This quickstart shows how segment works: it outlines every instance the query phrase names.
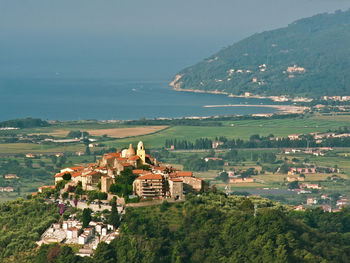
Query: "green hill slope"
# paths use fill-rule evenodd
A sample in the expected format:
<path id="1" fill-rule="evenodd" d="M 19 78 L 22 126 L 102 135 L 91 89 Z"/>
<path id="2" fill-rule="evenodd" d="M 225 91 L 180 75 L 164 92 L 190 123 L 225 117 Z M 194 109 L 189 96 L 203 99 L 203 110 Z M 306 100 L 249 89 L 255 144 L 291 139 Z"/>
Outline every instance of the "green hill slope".
<path id="1" fill-rule="evenodd" d="M 198 63 L 179 72 L 171 84 L 176 89 L 192 89 L 207 91 L 220 91 L 237 95 L 247 92 L 262 95 L 281 95 L 319 97 L 325 95 L 350 95 L 350 10 L 344 12 L 338 11 L 333 14 L 322 14 L 299 20 L 283 28 L 256 34 L 222 50 L 210 57 Z"/>

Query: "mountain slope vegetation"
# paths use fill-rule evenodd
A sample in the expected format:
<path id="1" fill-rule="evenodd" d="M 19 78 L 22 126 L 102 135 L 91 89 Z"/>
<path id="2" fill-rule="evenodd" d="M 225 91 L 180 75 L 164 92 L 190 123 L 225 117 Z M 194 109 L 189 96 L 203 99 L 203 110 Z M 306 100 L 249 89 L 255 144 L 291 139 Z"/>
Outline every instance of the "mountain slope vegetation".
<path id="1" fill-rule="evenodd" d="M 34 262 L 41 263 L 47 262 L 48 257 L 53 262 L 132 262 L 137 263 L 146 262 L 169 262 L 173 263 L 198 262 L 299 262 L 349 262 L 350 258 L 349 246 L 350 210 L 344 209 L 338 213 L 326 213 L 319 209 L 303 212 L 291 211 L 288 207 L 282 206 L 277 203 L 257 197 L 227 196 L 221 193 L 205 193 L 198 196 L 188 196 L 187 202 L 172 204 L 165 202 L 161 205 L 136 208 L 127 208 L 126 214 L 122 222 L 120 236 L 109 244 L 100 243 L 93 258 L 80 258 L 76 257 L 64 247 L 59 248 L 55 245 L 51 246 L 43 246 L 38 252 Z M 62 254 L 75 259 L 70 261 L 61 261 Z M 57 258 L 52 258 L 53 251 L 61 251 L 55 254 Z"/>
<path id="2" fill-rule="evenodd" d="M 340 11 L 331 14 L 327 13 L 296 21 L 286 27 L 253 35 L 224 49 L 204 60 L 179 72 L 171 84 L 176 89 L 181 89 L 225 92 L 229 94 L 240 95 L 246 92 L 262 95 L 283 95 L 316 97 L 328 95 L 350 95 L 350 77 L 348 73 L 350 69 L 350 10 L 344 12 Z"/>

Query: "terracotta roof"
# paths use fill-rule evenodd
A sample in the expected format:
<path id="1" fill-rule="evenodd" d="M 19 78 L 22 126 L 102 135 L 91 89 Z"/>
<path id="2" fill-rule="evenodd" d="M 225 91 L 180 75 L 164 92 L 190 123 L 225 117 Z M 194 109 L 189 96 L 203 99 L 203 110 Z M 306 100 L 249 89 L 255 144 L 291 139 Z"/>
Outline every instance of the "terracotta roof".
<path id="1" fill-rule="evenodd" d="M 178 171 L 177 174 L 178 177 L 192 177 L 193 175 L 193 173 L 191 172 Z"/>
<path id="2" fill-rule="evenodd" d="M 38 195 L 38 192 L 34 192 L 33 194 L 32 192 L 32 196 L 34 196 Z"/>
<path id="3" fill-rule="evenodd" d="M 40 189 L 44 189 L 48 188 L 55 189 L 55 185 L 51 185 L 47 186 L 42 186 L 38 188 Z"/>
<path id="4" fill-rule="evenodd" d="M 138 180 L 162 180 L 163 178 L 164 177 L 160 174 L 154 174 L 150 173 L 150 174 L 143 175 L 135 179 Z"/>
<path id="5" fill-rule="evenodd" d="M 130 166 L 134 166 L 132 164 L 128 163 L 121 163 L 121 165 L 126 167 Z"/>
<path id="6" fill-rule="evenodd" d="M 70 173 L 68 172 L 61 172 L 63 173 L 59 173 L 55 175 L 55 178 L 62 177 L 63 177 L 63 175 L 67 173 L 68 174 Z"/>
<path id="7" fill-rule="evenodd" d="M 170 181 L 177 182 L 182 182 L 182 180 L 181 179 L 173 178 L 169 180 L 172 180 Z"/>
<path id="8" fill-rule="evenodd" d="M 111 156 L 116 157 L 116 158 L 121 156 L 121 153 L 111 152 L 113 153 L 109 153 L 106 155 Z"/>
<path id="9" fill-rule="evenodd" d="M 120 157 L 115 159 L 119 160 L 117 161 L 126 161 L 128 159 L 126 158 Z"/>
<path id="10" fill-rule="evenodd" d="M 92 176 L 97 174 L 101 174 L 99 172 L 95 171 L 92 171 L 88 172 L 89 173 L 83 175 L 84 177 L 88 176 Z"/>
<path id="11" fill-rule="evenodd" d="M 168 175 L 171 177 L 177 177 L 177 173 L 175 172 L 171 173 Z"/>
<path id="12" fill-rule="evenodd" d="M 168 167 L 162 166 L 154 166 L 153 168 L 154 170 L 165 171 L 167 168 Z"/>
<path id="13" fill-rule="evenodd" d="M 71 174 L 71 177 L 74 178 L 82 175 L 82 174 L 81 170 L 80 172 L 75 172 Z"/>
<path id="14" fill-rule="evenodd" d="M 137 155 L 134 156 L 129 158 L 129 160 L 134 161 L 134 160 L 138 160 L 141 158 Z"/>
<path id="15" fill-rule="evenodd" d="M 146 172 L 145 170 L 141 169 L 136 169 L 132 170 L 132 173 L 135 174 L 142 174 Z"/>
<path id="16" fill-rule="evenodd" d="M 68 168 L 73 170 L 76 171 L 82 170 L 86 168 L 83 166 L 79 166 L 81 167 L 68 167 Z"/>

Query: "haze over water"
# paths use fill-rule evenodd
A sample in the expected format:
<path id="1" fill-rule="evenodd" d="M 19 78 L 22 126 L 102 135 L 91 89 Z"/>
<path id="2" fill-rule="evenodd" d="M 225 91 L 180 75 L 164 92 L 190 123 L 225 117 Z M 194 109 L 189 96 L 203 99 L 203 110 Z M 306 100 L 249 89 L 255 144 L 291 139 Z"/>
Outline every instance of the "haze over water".
<path id="1" fill-rule="evenodd" d="M 241 1 L 237 0 L 180 0 L 173 2 L 161 0 L 139 1 L 126 1 L 112 0 L 100 1 L 84 0 L 70 1 L 66 0 L 56 1 L 39 0 L 33 1 L 6 0 L 0 2 L 0 120 L 31 116 L 46 119 L 70 120 L 75 119 L 131 119 L 163 117 L 202 116 L 214 115 L 264 113 L 275 111 L 268 108 L 202 108 L 208 104 L 258 104 L 271 102 L 229 98 L 219 95 L 180 93 L 172 91 L 168 85 L 172 77 L 180 70 L 209 56 L 220 49 L 254 33 L 285 26 L 297 19 L 324 12 L 350 8 L 349 0 L 301 0 L 291 1 L 269 0 L 264 1 L 256 0 Z"/>
<path id="2" fill-rule="evenodd" d="M 3 103 L 0 104 L 1 120 L 30 116 L 53 120 L 110 119 L 126 120 L 131 119 L 169 117 L 174 118 L 192 116 L 206 116 L 263 113 L 275 112 L 273 108 L 247 107 L 238 108 L 234 107 L 222 108 L 203 108 L 204 105 L 213 104 L 257 104 L 271 102 L 266 100 L 235 98 L 229 98 L 223 95 L 205 94 L 197 94 L 185 92 L 176 92 L 170 89 L 167 81 L 147 81 L 88 79 L 62 79 L 58 77 L 49 79 L 37 79 L 1 80 L 0 83 L 6 88 L 2 90 Z"/>

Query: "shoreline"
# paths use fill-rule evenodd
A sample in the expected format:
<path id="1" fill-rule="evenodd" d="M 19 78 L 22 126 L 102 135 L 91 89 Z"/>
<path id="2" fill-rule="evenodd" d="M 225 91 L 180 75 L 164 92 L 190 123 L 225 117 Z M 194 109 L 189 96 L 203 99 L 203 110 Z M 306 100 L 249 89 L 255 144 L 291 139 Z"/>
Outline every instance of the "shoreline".
<path id="1" fill-rule="evenodd" d="M 214 90 L 215 91 L 210 91 L 195 89 L 184 89 L 176 87 L 173 87 L 174 92 L 175 91 L 182 92 L 203 93 L 210 94 L 222 95 L 226 95 L 227 97 L 240 98 L 247 98 L 264 99 L 268 99 L 273 100 L 273 97 L 268 97 L 257 95 L 252 95 L 248 96 L 242 95 L 237 95 L 230 93 L 222 91 Z"/>
<path id="2" fill-rule="evenodd" d="M 207 108 L 211 108 L 230 107 L 258 107 L 275 108 L 280 113 L 299 113 L 297 114 L 303 113 L 308 109 L 310 108 L 308 107 L 297 106 L 289 105 L 267 105 L 261 104 L 257 105 L 237 104 L 228 104 L 226 105 L 205 105 L 202 107 Z"/>

